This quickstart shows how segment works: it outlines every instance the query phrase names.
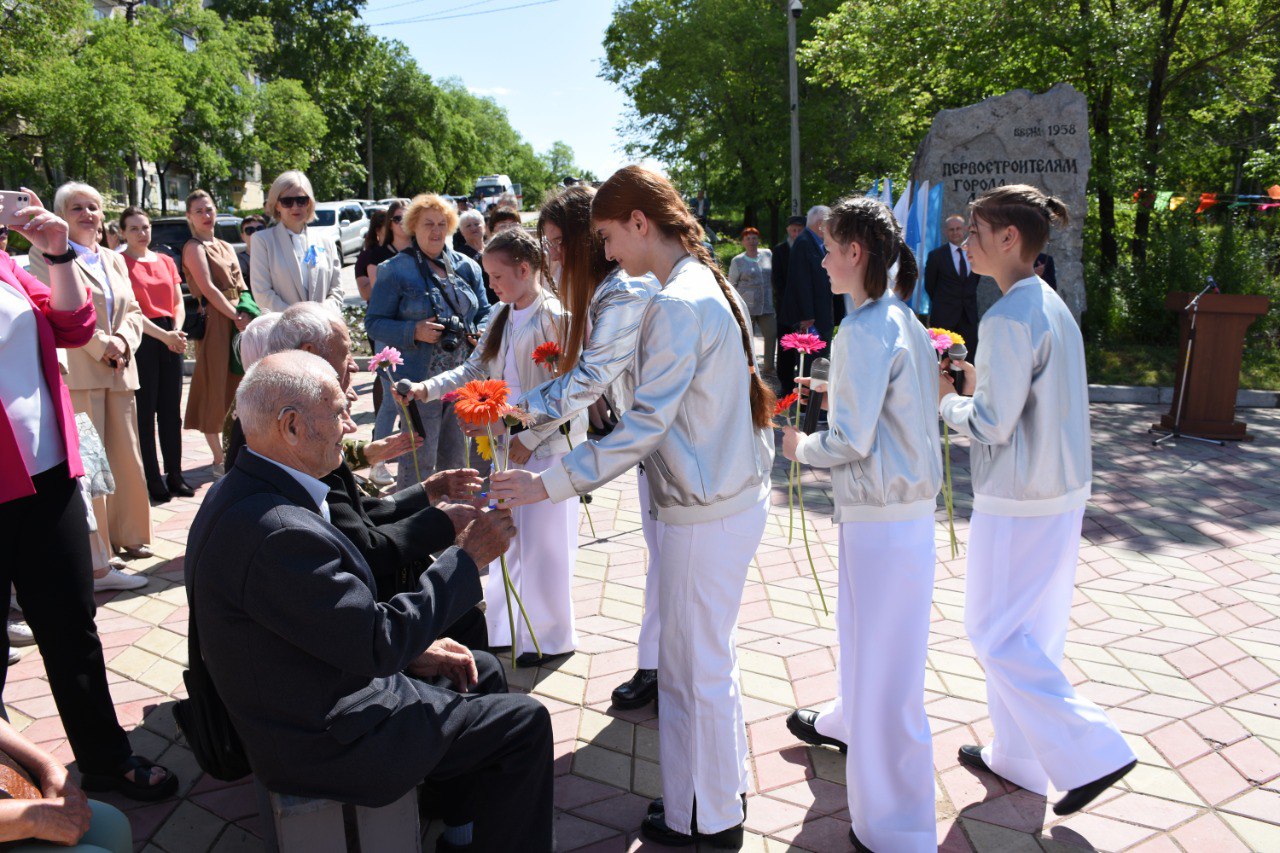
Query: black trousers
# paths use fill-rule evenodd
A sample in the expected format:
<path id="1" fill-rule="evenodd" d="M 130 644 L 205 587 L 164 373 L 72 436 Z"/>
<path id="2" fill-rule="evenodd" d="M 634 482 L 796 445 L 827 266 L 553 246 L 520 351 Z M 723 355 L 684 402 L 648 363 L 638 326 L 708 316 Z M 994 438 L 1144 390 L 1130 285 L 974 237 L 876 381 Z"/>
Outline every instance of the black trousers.
<path id="1" fill-rule="evenodd" d="M 182 424 L 180 406 L 183 376 L 183 358 L 181 354 L 172 352 L 160 340 L 144 334 L 136 355 L 140 387 L 136 393 L 139 442 L 146 482 L 151 486 L 162 481 L 161 472 L 157 459 L 155 435 L 158 427 L 160 451 L 163 461 L 165 474 L 176 476 L 182 472 Z M 169 332 L 173 329 L 173 318 L 160 317 L 151 319 L 154 323 Z"/>
<path id="2" fill-rule="evenodd" d="M 80 770 L 86 773 L 111 773 L 132 754 L 130 744 L 118 721 L 108 686 L 102 646 L 96 628 L 87 511 L 77 480 L 70 477 L 66 462 L 32 477 L 37 494 L 0 503 L 0 538 L 7 552 L 0 561 L 0 612 L 7 612 L 12 582 L 22 603 L 23 612 L 42 655 L 51 691 Z M 7 675 L 9 642 L 7 632 L 0 636 L 0 691 Z"/>
<path id="3" fill-rule="evenodd" d="M 437 798 L 447 823 L 455 825 L 474 819 L 472 853 L 551 853 L 554 848 L 553 817 L 553 739 L 549 714 L 538 700 L 523 694 L 506 694 L 506 683 L 501 664 L 489 653 L 475 652 L 479 683 L 454 713 L 464 716 L 460 732 L 424 782 L 424 797 Z"/>

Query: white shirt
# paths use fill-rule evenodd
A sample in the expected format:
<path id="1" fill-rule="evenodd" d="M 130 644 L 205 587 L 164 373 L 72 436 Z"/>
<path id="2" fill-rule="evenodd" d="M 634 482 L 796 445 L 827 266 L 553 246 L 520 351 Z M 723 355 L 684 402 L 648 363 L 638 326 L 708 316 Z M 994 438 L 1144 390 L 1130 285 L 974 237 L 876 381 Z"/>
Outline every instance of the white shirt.
<path id="1" fill-rule="evenodd" d="M 504 379 L 509 387 L 509 399 L 517 399 L 523 392 L 520 383 L 517 359 L 519 355 L 514 346 L 510 345 L 515 331 L 523 327 L 536 312 L 536 301 L 524 309 L 516 309 L 514 305 L 510 306 L 507 327 L 504 331 L 508 344 L 506 348 L 506 362 L 504 368 Z"/>
<path id="2" fill-rule="evenodd" d="M 84 246 L 68 239 L 69 244 L 84 262 L 91 276 L 95 278 L 103 289 L 107 314 L 105 325 L 109 331 L 114 313 L 114 295 L 97 249 Z"/>
<path id="3" fill-rule="evenodd" d="M 961 262 L 963 255 L 963 248 L 954 244 L 949 244 L 952 252 L 953 265 L 958 275 L 960 275 L 962 270 L 961 266 Z M 971 272 L 967 267 L 967 259 L 966 261 L 965 272 Z"/>
<path id="4" fill-rule="evenodd" d="M 294 255 L 299 268 L 300 275 L 304 290 L 306 290 L 308 281 L 307 266 L 304 259 L 307 251 L 309 243 L 305 227 L 302 233 L 296 233 L 286 228 L 286 232 L 289 236 Z"/>
<path id="5" fill-rule="evenodd" d="M 37 319 L 25 295 L 6 282 L 0 282 L 0 363 L 6 366 L 0 373 L 0 401 L 3 405 L 28 474 L 34 475 L 52 468 L 65 460 L 65 449 L 58 424 L 56 404 L 42 374 Z"/>
<path id="6" fill-rule="evenodd" d="M 331 488 L 316 478 L 257 453 L 246 446 L 245 450 L 285 471 L 295 479 L 315 502 L 319 513 L 326 522 L 330 522 L 330 511 L 327 502 L 327 496 Z"/>

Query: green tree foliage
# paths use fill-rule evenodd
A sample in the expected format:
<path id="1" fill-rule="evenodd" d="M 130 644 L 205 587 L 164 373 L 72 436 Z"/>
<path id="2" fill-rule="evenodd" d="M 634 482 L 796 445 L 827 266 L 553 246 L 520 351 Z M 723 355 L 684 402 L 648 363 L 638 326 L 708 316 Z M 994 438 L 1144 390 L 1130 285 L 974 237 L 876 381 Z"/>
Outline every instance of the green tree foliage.
<path id="1" fill-rule="evenodd" d="M 327 131 L 326 118 L 297 80 L 279 79 L 265 82 L 258 95 L 254 125 L 255 154 L 260 163 L 263 176 L 273 176 L 291 169 L 305 170 L 321 155 L 320 144 Z"/>

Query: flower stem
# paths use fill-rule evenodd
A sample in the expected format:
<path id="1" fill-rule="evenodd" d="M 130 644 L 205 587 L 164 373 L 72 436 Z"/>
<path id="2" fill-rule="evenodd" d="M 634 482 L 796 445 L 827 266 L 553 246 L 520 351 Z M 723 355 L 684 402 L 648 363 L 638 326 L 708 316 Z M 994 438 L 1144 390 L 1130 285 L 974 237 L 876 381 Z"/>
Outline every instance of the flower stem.
<path id="1" fill-rule="evenodd" d="M 958 552 L 958 542 L 955 530 L 954 521 L 953 488 L 950 454 L 949 427 L 944 420 L 944 458 L 945 476 L 944 497 L 947 513 L 950 541 L 950 548 L 952 560 L 956 557 Z"/>
<path id="2" fill-rule="evenodd" d="M 592 536 L 595 540 L 599 538 L 593 523 L 588 504 L 580 499 L 580 503 L 587 517 Z M 569 432 L 565 432 L 566 441 L 571 453 L 574 448 Z"/>
<path id="3" fill-rule="evenodd" d="M 829 615 L 829 610 L 827 606 L 810 549 L 807 533 L 807 524 L 805 516 L 805 507 L 802 488 L 798 483 L 799 502 L 802 534 L 806 555 L 808 559 L 812 576 L 815 581 L 823 608 L 824 614 Z"/>
<path id="4" fill-rule="evenodd" d="M 511 637 L 511 657 L 512 667 L 516 669 L 516 643 L 517 639 L 515 631 L 514 611 L 511 605 L 512 597 L 514 599 L 525 625 L 529 632 L 536 651 L 541 658 L 540 646 L 537 637 L 519 594 L 512 582 L 507 566 L 504 553 L 499 558 L 504 581 L 504 593 L 506 597 Z M 508 446 L 504 442 L 500 449 L 490 426 L 486 425 L 486 431 L 493 450 L 493 463 L 498 472 L 505 472 L 509 466 Z"/>

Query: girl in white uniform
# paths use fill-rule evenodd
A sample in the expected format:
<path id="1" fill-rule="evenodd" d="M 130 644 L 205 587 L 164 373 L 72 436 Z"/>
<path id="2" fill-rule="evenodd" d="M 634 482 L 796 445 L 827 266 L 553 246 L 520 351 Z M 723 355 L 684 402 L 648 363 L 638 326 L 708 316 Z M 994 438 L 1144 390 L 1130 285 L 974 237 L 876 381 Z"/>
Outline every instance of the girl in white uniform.
<path id="1" fill-rule="evenodd" d="M 591 204 L 596 192 L 591 186 L 576 185 L 547 200 L 540 209 L 538 228 L 552 264 L 561 267 L 556 291 L 571 315 L 564 336 L 559 376 L 534 389 L 527 389 L 518 405 L 540 424 L 582 413 L 602 399 L 620 417 L 631 405 L 636 344 L 640 322 L 649 300 L 661 288 L 652 275 L 630 277 L 606 257 L 591 224 Z M 613 707 L 624 710 L 644 707 L 657 696 L 659 618 L 657 549 L 661 526 L 649 510 L 647 474 L 641 464 L 637 477 L 642 529 L 650 558 L 645 583 L 645 600 L 638 643 L 638 671 L 612 692 Z"/>
<path id="2" fill-rule="evenodd" d="M 922 853 L 936 849 L 934 776 L 930 729 L 924 706 L 924 686 L 935 565 L 934 514 L 943 472 L 935 404 L 939 366 L 928 333 L 890 287 L 887 270 L 898 263 L 896 291 L 910 294 L 918 268 L 888 207 L 861 196 L 838 201 L 826 219 L 827 254 L 823 262 L 835 293 L 849 295 L 853 305 L 833 340 L 828 396 L 830 429 L 807 436 L 791 426 L 784 429 L 783 452 L 787 458 L 831 470 L 839 535 L 839 584 L 837 614 L 840 697 L 820 715 L 801 709 L 787 724 L 810 743 L 823 742 L 812 731 L 858 737 L 847 753 L 847 794 L 855 849 L 900 853 Z M 811 731 L 808 736 L 797 730 L 797 722 Z"/>
<path id="3" fill-rule="evenodd" d="M 939 412 L 952 429 L 970 437 L 974 500 L 966 574 L 966 630 L 984 667 L 994 739 L 985 748 L 962 746 L 959 759 L 970 767 L 989 770 L 1034 793 L 1045 795 L 1051 786 L 1067 793 L 1053 808 L 1058 815 L 1076 812 L 1135 766 L 1136 757 L 1118 729 L 1098 706 L 1077 694 L 1061 666 L 1073 592 L 1083 513 L 1091 488 L 1091 442 L 1082 333 L 1064 302 L 1033 270 L 1034 259 L 1046 243 L 1051 225 L 1067 223 L 1066 205 L 1028 185 L 1010 185 L 986 193 L 973 202 L 966 251 L 972 271 L 994 277 L 1003 294 L 980 322 L 981 359 L 976 366 L 963 362 L 965 397 L 956 393 L 947 373 L 940 391 Z"/>
<path id="4" fill-rule="evenodd" d="M 663 802 L 655 803 L 640 827 L 647 840 L 680 847 L 702 842 L 726 849 L 742 846 L 747 749 L 734 636 L 747 570 L 764 531 L 770 491 L 772 394 L 757 376 L 744 304 L 728 284 L 704 246 L 702 230 L 675 189 L 660 175 L 633 165 L 614 174 L 597 192 L 591 214 L 607 254 L 632 275 L 654 273 L 664 289 L 650 300 L 640 325 L 635 355 L 637 383 L 633 403 L 610 436 L 578 448 L 541 476 L 519 471 L 493 477 L 493 495 L 518 505 L 543 500 L 564 501 L 604 484 L 643 460 L 648 475 L 651 505 L 662 527 L 658 558 L 660 562 L 659 723 Z"/>
<path id="5" fill-rule="evenodd" d="M 504 305 L 485 329 L 468 360 L 456 368 L 414 385 L 415 398 L 429 403 L 473 380 L 502 379 L 510 387 L 509 399 L 516 399 L 523 390 L 544 382 L 551 372 L 533 361 L 533 352 L 542 343 L 559 341 L 566 315 L 557 298 L 539 286 L 538 276 L 546 271 L 540 245 L 526 230 L 517 228 L 498 232 L 485 247 L 483 263 L 490 285 Z M 535 631 L 544 658 L 573 652 L 577 643 L 571 587 L 578 547 L 579 502 L 574 501 L 557 504 L 545 503 L 517 508 L 513 513 L 517 533 L 507 553 L 508 573 Z M 512 464 L 537 474 L 555 465 L 570 449 L 586 441 L 586 413 L 564 420 L 551 421 L 508 437 Z M 486 616 L 490 646 L 499 648 L 513 644 L 501 565 L 496 561 L 490 565 L 485 588 Z M 538 655 L 524 620 L 516 607 L 514 643 L 520 666 L 538 663 Z M 501 423 L 493 425 L 495 435 L 506 431 Z M 568 422 L 568 436 L 560 427 Z"/>

